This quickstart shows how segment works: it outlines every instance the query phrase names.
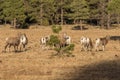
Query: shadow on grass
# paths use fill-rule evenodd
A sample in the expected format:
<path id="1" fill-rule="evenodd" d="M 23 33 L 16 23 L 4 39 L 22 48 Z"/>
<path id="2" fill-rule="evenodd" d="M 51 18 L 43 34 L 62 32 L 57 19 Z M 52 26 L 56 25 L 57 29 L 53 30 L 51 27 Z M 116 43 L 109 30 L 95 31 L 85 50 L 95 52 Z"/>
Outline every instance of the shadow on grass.
<path id="1" fill-rule="evenodd" d="M 120 40 L 120 36 L 112 36 L 111 35 L 110 40 Z"/>
<path id="2" fill-rule="evenodd" d="M 20 53 L 25 52 L 31 49 L 24 49 L 26 50 L 22 50 L 12 51 L 6 51 L 2 50 L 1 53 Z"/>
<path id="3" fill-rule="evenodd" d="M 73 29 L 71 30 L 81 30 L 81 26 L 75 26 L 71 28 Z M 89 29 L 84 26 L 82 26 L 82 30 L 87 30 Z"/>
<path id="4" fill-rule="evenodd" d="M 84 69 L 79 68 L 78 67 L 77 72 L 75 72 L 72 79 L 70 80 L 120 80 L 120 60 L 114 60 L 110 61 L 105 61 L 97 64 L 93 64 L 86 66 L 81 67 Z"/>

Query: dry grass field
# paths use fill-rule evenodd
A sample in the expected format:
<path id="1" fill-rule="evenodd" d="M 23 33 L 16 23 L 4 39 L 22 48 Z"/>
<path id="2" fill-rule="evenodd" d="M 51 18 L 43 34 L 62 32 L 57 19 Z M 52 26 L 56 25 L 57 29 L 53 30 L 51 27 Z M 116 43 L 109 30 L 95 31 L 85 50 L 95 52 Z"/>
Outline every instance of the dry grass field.
<path id="1" fill-rule="evenodd" d="M 53 34 L 50 27 L 41 27 L 37 29 L 27 29 L 23 30 L 17 29 L 18 30 L 13 29 L 0 27 L 0 80 L 120 80 L 120 41 L 114 41 L 110 40 L 106 47 L 105 51 L 101 51 L 95 52 L 94 50 L 91 52 L 81 52 L 80 49 L 81 46 L 80 45 L 79 40 L 81 36 L 86 36 L 90 37 L 93 41 L 98 37 L 103 37 L 107 35 L 114 36 L 120 36 L 120 29 L 103 30 L 97 29 L 90 29 L 81 31 L 79 30 L 71 30 L 71 26 L 65 26 L 61 32 L 60 33 L 61 35 L 64 31 L 65 32 L 72 37 L 72 41 L 75 45 L 75 49 L 73 52 L 74 57 L 62 57 L 54 56 L 56 57 L 51 57 L 55 52 L 51 50 L 42 50 L 40 47 L 39 41 L 41 37 L 49 34 Z M 27 51 L 18 53 L 12 52 L 3 53 L 2 51 L 4 48 L 5 42 L 5 38 L 7 37 L 16 35 L 19 32 L 23 32 L 27 35 L 29 42 L 27 46 Z"/>

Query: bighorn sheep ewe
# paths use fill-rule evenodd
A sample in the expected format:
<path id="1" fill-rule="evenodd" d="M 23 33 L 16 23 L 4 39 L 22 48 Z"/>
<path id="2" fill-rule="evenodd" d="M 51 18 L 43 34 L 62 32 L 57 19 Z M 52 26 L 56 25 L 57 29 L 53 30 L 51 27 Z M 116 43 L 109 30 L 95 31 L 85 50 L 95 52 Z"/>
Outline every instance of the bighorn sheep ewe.
<path id="1" fill-rule="evenodd" d="M 10 37 L 6 38 L 6 40 L 5 51 L 5 53 L 7 48 L 9 45 L 9 52 L 12 45 L 14 48 L 15 53 L 18 49 L 18 47 L 20 43 L 20 35 L 22 34 L 18 33 L 16 37 Z"/>
<path id="2" fill-rule="evenodd" d="M 18 33 L 16 37 L 10 37 L 6 38 L 6 43 L 4 48 L 6 53 L 7 46 L 8 48 L 9 46 L 9 53 L 10 51 L 11 46 L 15 47 L 14 48 L 15 53 L 17 50 L 18 52 L 18 48 L 19 44 L 21 48 L 22 45 L 24 48 L 27 43 L 27 38 L 25 34 Z"/>
<path id="3" fill-rule="evenodd" d="M 20 38 L 20 52 L 23 47 L 25 50 L 25 47 L 28 43 L 28 39 L 25 33 L 23 33 Z"/>
<path id="4" fill-rule="evenodd" d="M 46 48 L 47 44 L 47 43 L 50 39 L 50 36 L 44 36 L 46 37 L 42 37 L 40 40 L 41 48 L 44 49 Z"/>
<path id="5" fill-rule="evenodd" d="M 71 43 L 71 37 L 66 34 L 68 33 L 64 33 L 63 36 L 64 40 L 65 38 L 66 45 L 72 44 Z"/>
<path id="6" fill-rule="evenodd" d="M 80 39 L 81 47 L 81 51 L 84 50 L 88 50 L 86 51 L 90 50 L 91 51 L 93 47 L 92 40 L 90 38 L 82 36 Z"/>
<path id="7" fill-rule="evenodd" d="M 102 51 L 106 50 L 105 49 L 105 45 L 106 46 L 110 37 L 108 36 L 101 38 L 97 38 L 95 42 L 95 50 L 98 51 L 99 51 L 99 47 L 101 46 L 102 47 Z"/>

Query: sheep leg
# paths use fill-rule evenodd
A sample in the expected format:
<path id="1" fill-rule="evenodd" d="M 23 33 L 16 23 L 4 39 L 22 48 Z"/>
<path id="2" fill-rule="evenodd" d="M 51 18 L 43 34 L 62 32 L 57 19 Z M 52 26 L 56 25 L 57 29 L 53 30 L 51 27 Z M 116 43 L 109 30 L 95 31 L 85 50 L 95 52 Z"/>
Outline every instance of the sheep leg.
<path id="1" fill-rule="evenodd" d="M 6 48 L 7 48 L 9 44 L 6 44 L 4 50 L 6 53 Z"/>
<path id="2" fill-rule="evenodd" d="M 105 50 L 105 46 L 103 44 L 102 48 L 103 52 Z"/>
<path id="3" fill-rule="evenodd" d="M 17 52 L 16 47 L 14 44 L 14 51 Z"/>
<path id="4" fill-rule="evenodd" d="M 43 51 L 44 50 L 45 50 L 46 47 L 44 43 L 42 46 Z"/>
<path id="5" fill-rule="evenodd" d="M 91 47 L 90 44 L 86 44 L 86 48 L 87 50 L 85 51 L 91 51 Z"/>
<path id="6" fill-rule="evenodd" d="M 24 44 L 20 44 L 20 51 L 25 50 L 23 51 L 27 50 L 25 48 L 26 45 Z"/>
<path id="7" fill-rule="evenodd" d="M 85 47 L 85 51 L 88 51 L 88 47 L 86 45 Z"/>
<path id="8" fill-rule="evenodd" d="M 9 53 L 11 50 L 10 49 L 11 45 L 9 43 Z"/>
<path id="9" fill-rule="evenodd" d="M 89 43 L 88 48 L 89 49 L 87 50 L 92 51 L 92 47 Z"/>
<path id="10" fill-rule="evenodd" d="M 22 44 L 20 42 L 20 52 L 22 49 Z"/>
<path id="11" fill-rule="evenodd" d="M 24 51 L 26 50 L 25 46 L 27 45 L 23 45 Z"/>
<path id="12" fill-rule="evenodd" d="M 83 44 L 81 47 L 81 51 L 83 51 Z"/>
<path id="13" fill-rule="evenodd" d="M 95 45 L 95 51 L 98 51 L 98 45 Z"/>
<path id="14" fill-rule="evenodd" d="M 9 53 L 11 50 L 10 49 L 11 45 L 9 45 Z"/>
<path id="15" fill-rule="evenodd" d="M 98 51 L 98 47 L 96 47 L 95 50 Z"/>
<path id="16" fill-rule="evenodd" d="M 16 51 L 18 51 L 18 46 L 15 46 Z"/>
<path id="17" fill-rule="evenodd" d="M 16 46 L 17 51 L 18 50 L 18 46 Z"/>

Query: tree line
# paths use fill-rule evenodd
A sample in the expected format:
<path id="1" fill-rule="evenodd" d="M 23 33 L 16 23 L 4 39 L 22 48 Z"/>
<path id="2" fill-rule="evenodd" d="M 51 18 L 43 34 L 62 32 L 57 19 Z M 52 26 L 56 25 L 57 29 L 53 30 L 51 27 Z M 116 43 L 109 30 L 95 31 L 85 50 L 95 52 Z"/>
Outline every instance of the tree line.
<path id="1" fill-rule="evenodd" d="M 20 27 L 21 28 L 25 28 L 29 26 L 31 24 L 48 25 L 54 25 L 58 24 L 62 25 L 67 24 L 79 24 L 86 23 L 100 26 L 100 28 L 108 28 L 112 25 L 111 24 L 117 23 L 118 25 L 120 22 L 120 0 L 0 0 L 0 22 L 1 24 L 5 24 L 7 23 L 13 25 L 15 28 L 19 23 Z"/>

